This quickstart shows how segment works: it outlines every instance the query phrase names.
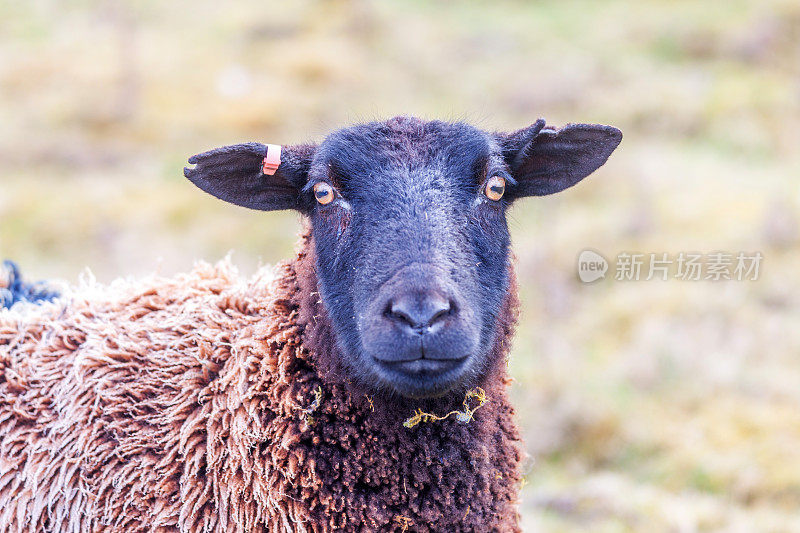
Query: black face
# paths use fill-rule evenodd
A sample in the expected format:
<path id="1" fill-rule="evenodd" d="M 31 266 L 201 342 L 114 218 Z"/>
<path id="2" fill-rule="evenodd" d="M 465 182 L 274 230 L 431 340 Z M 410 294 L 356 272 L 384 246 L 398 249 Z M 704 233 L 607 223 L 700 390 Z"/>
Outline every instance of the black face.
<path id="1" fill-rule="evenodd" d="M 409 119 L 354 127 L 334 133 L 318 147 L 305 189 L 322 191 L 322 202 L 314 201 L 310 213 L 316 250 L 322 298 L 332 319 L 347 361 L 363 382 L 408 396 L 434 396 L 480 374 L 494 335 L 494 324 L 507 290 L 509 237 L 505 219 L 506 199 L 491 200 L 485 193 L 486 182 L 491 176 L 511 181 L 498 141 L 490 135 L 467 125 L 436 122 L 424 123 Z"/>
<path id="2" fill-rule="evenodd" d="M 617 129 L 601 126 L 571 126 L 559 131 L 544 128 L 544 121 L 510 135 L 488 133 L 461 123 L 428 122 L 402 117 L 379 123 L 361 125 L 337 131 L 318 146 L 297 147 L 283 152 L 281 170 L 273 177 L 251 175 L 265 153 L 262 145 L 237 145 L 190 158 L 198 166 L 185 174 L 202 189 L 233 203 L 261 209 L 295 207 L 311 218 L 322 300 L 332 320 L 344 365 L 368 387 L 412 397 L 432 397 L 475 381 L 483 374 L 495 335 L 495 325 L 508 290 L 509 236 L 505 217 L 508 206 L 519 197 L 552 193 L 574 184 L 602 164 L 622 138 Z"/>

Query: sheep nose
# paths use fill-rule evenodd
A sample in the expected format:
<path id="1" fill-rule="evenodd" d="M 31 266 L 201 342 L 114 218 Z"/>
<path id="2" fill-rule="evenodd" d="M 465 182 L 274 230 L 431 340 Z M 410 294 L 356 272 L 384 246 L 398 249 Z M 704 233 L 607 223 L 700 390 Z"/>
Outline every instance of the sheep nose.
<path id="1" fill-rule="evenodd" d="M 418 294 L 407 293 L 393 299 L 389 303 L 387 310 L 387 317 L 405 329 L 409 329 L 418 334 L 423 334 L 432 332 L 440 326 L 449 315 L 453 314 L 454 308 L 450 300 L 435 292 Z"/>

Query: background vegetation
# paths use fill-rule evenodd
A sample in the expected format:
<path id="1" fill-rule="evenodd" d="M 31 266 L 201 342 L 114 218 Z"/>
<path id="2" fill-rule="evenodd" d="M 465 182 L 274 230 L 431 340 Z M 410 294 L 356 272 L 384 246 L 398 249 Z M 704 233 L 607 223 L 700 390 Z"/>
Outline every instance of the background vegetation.
<path id="1" fill-rule="evenodd" d="M 527 531 L 800 531 L 800 188 L 800 4 L 795 0 L 473 2 L 419 1 L 190 2 L 0 1 L 0 256 L 17 259 L 29 277 L 75 280 L 87 265 L 100 279 L 188 269 L 196 258 L 217 259 L 231 250 L 244 271 L 290 256 L 300 223 L 296 215 L 253 213 L 217 202 L 186 183 L 180 171 L 187 156 L 215 146 L 248 140 L 283 143 L 313 140 L 346 123 L 405 114 L 470 121 L 488 129 L 515 130 L 543 116 L 556 126 L 571 121 L 615 124 L 626 133 L 621 148 L 598 174 L 562 195 L 521 202 L 510 215 L 525 305 L 512 360 L 513 392 L 531 457 L 521 503 Z M 579 283 L 575 273 L 577 253 L 590 246 L 612 259 L 620 252 L 761 251 L 764 255 L 760 280 L 753 282 L 659 281 Z"/>

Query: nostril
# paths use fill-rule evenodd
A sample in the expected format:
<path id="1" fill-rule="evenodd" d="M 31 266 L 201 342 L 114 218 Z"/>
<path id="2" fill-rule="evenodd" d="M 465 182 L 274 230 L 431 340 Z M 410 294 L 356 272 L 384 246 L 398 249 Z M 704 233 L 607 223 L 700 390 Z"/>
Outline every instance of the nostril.
<path id="1" fill-rule="evenodd" d="M 445 318 L 452 313 L 453 309 L 453 305 L 450 301 L 446 301 L 441 305 L 438 308 L 427 322 L 427 325 L 432 325 L 437 322 Z"/>
<path id="2" fill-rule="evenodd" d="M 402 307 L 395 304 L 390 304 L 389 308 L 388 308 L 386 313 L 389 317 L 393 319 L 404 323 L 412 327 L 417 327 L 418 325 L 412 316 L 409 315 L 407 311 L 402 308 Z"/>
<path id="3" fill-rule="evenodd" d="M 424 333 L 426 329 L 441 321 L 454 312 L 455 307 L 451 301 L 434 294 L 425 294 L 413 296 L 402 296 L 392 301 L 388 304 L 384 314 L 388 318 L 420 332 Z"/>

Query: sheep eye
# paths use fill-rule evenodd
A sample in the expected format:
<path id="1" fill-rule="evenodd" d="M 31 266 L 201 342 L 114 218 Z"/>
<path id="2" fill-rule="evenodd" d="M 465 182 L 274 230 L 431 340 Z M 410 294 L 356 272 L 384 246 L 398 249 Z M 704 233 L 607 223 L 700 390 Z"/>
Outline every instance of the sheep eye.
<path id="1" fill-rule="evenodd" d="M 321 182 L 314 185 L 313 189 L 316 200 L 322 205 L 326 205 L 333 201 L 334 197 L 334 190 L 332 186 L 323 182 Z"/>
<path id="2" fill-rule="evenodd" d="M 505 179 L 499 176 L 492 176 L 487 182 L 484 191 L 485 196 L 491 200 L 496 201 L 500 200 L 503 196 L 505 191 Z"/>

